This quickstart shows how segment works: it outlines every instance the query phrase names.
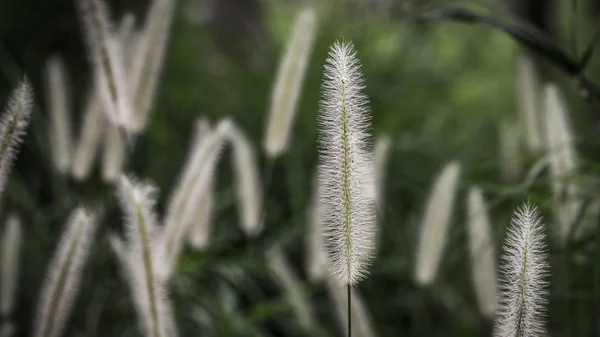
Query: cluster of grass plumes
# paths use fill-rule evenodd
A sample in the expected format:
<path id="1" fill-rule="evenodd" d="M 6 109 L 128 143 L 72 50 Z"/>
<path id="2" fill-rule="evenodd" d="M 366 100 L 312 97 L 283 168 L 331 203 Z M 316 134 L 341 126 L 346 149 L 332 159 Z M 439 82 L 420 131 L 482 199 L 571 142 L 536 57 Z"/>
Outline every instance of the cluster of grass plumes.
<path id="1" fill-rule="evenodd" d="M 410 162 L 431 155 L 424 152 L 412 157 L 412 142 L 397 132 L 376 133 L 382 124 L 378 110 L 380 96 L 374 102 L 373 124 L 366 94 L 381 89 L 367 90 L 358 59 L 371 60 L 377 54 L 346 41 L 334 42 L 328 54 L 316 53 L 318 66 L 325 62 L 321 104 L 309 106 L 317 114 L 318 151 L 310 151 L 319 164 L 304 160 L 305 153 L 293 131 L 303 92 L 303 82 L 310 66 L 320 8 L 302 9 L 283 44 L 280 71 L 275 77 L 263 143 L 241 118 L 197 118 L 186 161 L 181 163 L 181 175 L 166 180 L 152 173 L 148 165 L 130 161 L 147 151 L 150 161 L 169 161 L 176 155 L 148 148 L 144 133 L 156 126 L 152 113 L 174 2 L 155 0 L 141 26 L 128 14 L 117 25 L 109 14 L 90 13 L 108 22 L 88 29 L 108 48 L 120 46 L 103 56 L 90 46 L 96 77 L 85 98 L 86 106 L 74 140 L 60 130 L 70 130 L 70 91 L 60 89 L 68 83 L 65 67 L 56 66 L 57 58 L 48 60 L 48 125 L 51 154 L 56 175 L 76 186 L 62 204 L 89 199 L 87 187 L 97 187 L 93 163 L 98 158 L 105 195 L 86 205 L 88 222 L 71 220 L 49 269 L 47 285 L 39 287 L 50 300 L 41 296 L 36 321 L 31 326 L 45 336 L 86 332 L 117 335 L 171 336 L 192 334 L 223 335 L 386 335 L 406 321 L 417 327 L 406 334 L 431 335 L 449 325 L 428 324 L 430 312 L 439 312 L 465 331 L 493 325 L 495 336 L 542 336 L 547 328 L 543 314 L 548 303 L 548 256 L 542 226 L 532 205 L 517 210 L 503 250 L 497 248 L 505 224 L 497 221 L 510 212 L 494 196 L 503 195 L 486 181 L 470 187 L 465 199 L 462 192 L 477 168 L 462 160 L 450 161 L 435 180 L 426 169 L 417 173 Z M 519 182 L 528 162 L 516 169 L 512 159 L 521 156 L 521 131 L 512 123 L 499 138 L 506 151 L 499 159 L 506 163 L 505 181 Z M 573 200 L 583 207 L 568 178 L 573 169 L 555 175 L 550 163 L 552 186 L 558 185 L 554 210 L 559 220 L 561 205 Z M 551 157 L 570 137 L 554 139 L 551 131 L 531 156 L 547 155 L 548 162 L 564 163 L 564 157 Z M 557 130 L 567 130 L 556 92 L 547 91 L 549 119 L 539 118 Z M 27 332 L 23 324 L 6 318 L 15 317 L 12 297 L 0 294 L 3 305 L 1 335 L 6 331 Z M 19 244 L 2 246 L 2 274 L 16 276 Z M 125 100 L 101 92 L 112 76 L 125 76 L 113 84 L 127 87 Z M 18 243 L 18 222 L 7 220 L 4 241 Z M 96 64 L 96 57 L 106 57 L 107 64 L 123 62 L 112 75 Z M 397 202 L 398 180 L 410 187 L 406 204 Z M 428 200 L 412 190 L 414 177 L 420 186 L 433 185 Z M 2 294 L 20 292 L 15 279 L 2 280 Z M 455 225 L 464 221 L 466 243 L 458 245 Z M 570 226 L 550 231 L 568 245 Z M 420 225 L 418 233 L 405 232 L 414 216 Z M 82 13 L 86 16 L 101 1 L 88 1 Z M 88 274 L 82 271 L 90 250 L 93 267 Z M 24 222 L 25 235 L 38 233 L 31 223 Z M 107 277 L 100 268 L 117 271 L 121 277 Z M 458 268 L 457 252 L 469 255 Z M 145 180 L 146 176 L 160 182 L 160 190 Z M 131 111 L 118 108 L 130 99 Z M 134 172 L 141 178 L 121 175 L 123 171 Z M 388 163 L 407 170 L 387 170 Z M 75 227 L 87 236 L 72 236 Z M 307 257 L 299 264 L 299 250 Z M 430 129 L 437 133 L 439 126 L 433 122 Z M 87 241 L 97 227 L 92 245 Z M 301 122 L 298 128 L 313 127 Z M 62 221 L 67 217 L 49 215 Z M 568 224 L 574 221 L 570 210 Z"/>

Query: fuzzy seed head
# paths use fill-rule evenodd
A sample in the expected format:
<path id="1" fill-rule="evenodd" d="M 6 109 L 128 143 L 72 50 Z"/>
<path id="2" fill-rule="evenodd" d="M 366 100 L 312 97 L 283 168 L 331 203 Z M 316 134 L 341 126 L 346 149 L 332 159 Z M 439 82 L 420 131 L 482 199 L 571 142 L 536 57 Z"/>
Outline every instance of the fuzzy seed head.
<path id="1" fill-rule="evenodd" d="M 544 227 L 540 214 L 533 204 L 525 203 L 514 212 L 502 252 L 500 272 L 500 289 L 498 301 L 498 310 L 494 330 L 494 337 L 536 337 L 545 335 L 545 308 L 547 303 L 549 266 Z"/>
<path id="2" fill-rule="evenodd" d="M 416 259 L 415 279 L 421 285 L 428 285 L 432 284 L 436 277 L 443 254 L 447 239 L 458 182 L 460 170 L 460 165 L 456 162 L 449 162 L 444 168 L 437 178 L 430 193 L 420 229 L 420 236 Z"/>
<path id="3" fill-rule="evenodd" d="M 491 234 L 490 223 L 488 213 L 481 190 L 476 187 L 469 189 L 468 200 L 468 217 L 467 228 L 469 239 L 469 246 L 472 265 L 471 266 L 472 277 L 479 306 L 482 313 L 490 318 L 494 316 L 496 308 L 496 295 L 497 291 L 495 253 L 495 249 Z"/>
<path id="4" fill-rule="evenodd" d="M 534 153 L 539 152 L 543 149 L 543 140 L 540 103 L 540 94 L 539 81 L 535 66 L 530 57 L 523 55 L 518 59 L 517 66 L 517 96 L 523 124 L 526 130 L 526 139 L 529 150 Z"/>
<path id="5" fill-rule="evenodd" d="M 107 123 L 105 130 L 103 149 L 102 177 L 105 182 L 115 182 L 121 175 L 126 155 L 126 145 L 123 134 L 122 134 L 117 126 Z"/>
<path id="6" fill-rule="evenodd" d="M 233 147 L 234 163 L 237 189 L 238 203 L 238 207 L 240 211 L 242 228 L 247 235 L 255 235 L 260 231 L 262 204 L 261 200 L 262 196 L 259 174 L 253 147 L 246 135 L 236 125 L 232 124 L 228 137 Z"/>
<path id="7" fill-rule="evenodd" d="M 90 252 L 96 227 L 93 215 L 83 208 L 77 208 L 71 216 L 66 229 L 63 233 L 54 256 L 49 266 L 45 282 L 43 286 L 39 303 L 34 332 L 34 337 L 59 337 L 64 329 L 78 291 L 78 286 L 81 281 L 83 268 Z"/>
<path id="8" fill-rule="evenodd" d="M 288 146 L 290 136 L 305 75 L 311 54 L 316 33 L 317 18 L 314 8 L 308 8 L 301 11 L 296 20 L 290 37 L 285 48 L 285 53 L 280 63 L 274 87 L 271 94 L 269 117 L 264 142 L 265 151 L 269 157 L 276 157 L 285 152 Z"/>
<path id="9" fill-rule="evenodd" d="M 373 256 L 375 233 L 375 190 L 373 154 L 369 151 L 370 111 L 367 98 L 363 92 L 365 86 L 359 63 L 353 45 L 348 42 L 335 42 L 330 49 L 328 58 L 326 62 L 322 87 L 323 98 L 320 103 L 318 119 L 319 131 L 318 141 L 322 191 L 321 202 L 324 207 L 324 220 L 327 226 L 326 233 L 332 271 L 340 283 L 354 285 L 366 277 L 368 266 Z"/>
<path id="10" fill-rule="evenodd" d="M 69 103 L 70 103 L 69 90 L 67 80 L 67 75 L 61 57 L 55 56 L 48 60 L 46 72 L 47 82 L 47 91 L 48 107 L 50 114 L 50 118 L 49 133 L 55 169 L 60 173 L 65 173 L 70 166 L 71 156 L 71 134 L 70 115 L 71 115 Z"/>
<path id="11" fill-rule="evenodd" d="M 97 153 L 100 146 L 102 137 L 104 133 L 105 128 L 110 124 L 102 112 L 102 107 L 95 89 L 91 90 L 86 107 L 83 113 L 83 123 L 80 129 L 79 137 L 75 146 L 71 170 L 74 178 L 80 181 L 86 179 L 89 175 Z"/>
<path id="12" fill-rule="evenodd" d="M 2 116 L 0 119 L 0 196 L 4 191 L 10 169 L 16 156 L 30 120 L 30 116 L 32 108 L 33 93 L 28 79 L 25 77 L 14 91 L 9 99 Z"/>

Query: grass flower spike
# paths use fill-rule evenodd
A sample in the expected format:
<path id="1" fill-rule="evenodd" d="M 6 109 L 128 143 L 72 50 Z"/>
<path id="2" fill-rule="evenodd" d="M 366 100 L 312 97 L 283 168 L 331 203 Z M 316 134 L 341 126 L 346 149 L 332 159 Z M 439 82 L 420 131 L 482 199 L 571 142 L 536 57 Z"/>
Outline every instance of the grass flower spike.
<path id="1" fill-rule="evenodd" d="M 280 63 L 274 88 L 271 95 L 269 117 L 264 142 L 265 151 L 269 157 L 277 157 L 287 149 L 290 136 L 304 79 L 312 49 L 316 31 L 317 20 L 315 10 L 311 8 L 307 8 L 298 15 L 291 34 L 286 46 L 284 55 Z"/>
<path id="2" fill-rule="evenodd" d="M 130 122 L 132 112 L 129 86 L 126 79 L 123 49 L 121 45 L 120 37 L 111 25 L 104 0 L 76 0 L 78 3 L 84 27 L 87 34 L 86 39 L 89 48 L 101 101 L 104 106 L 104 111 L 110 121 L 114 124 L 122 126 L 127 129 L 133 129 Z"/>
<path id="3" fill-rule="evenodd" d="M 452 162 L 446 165 L 435 181 L 429 197 L 421 225 L 419 243 L 416 255 L 415 274 L 415 278 L 418 283 L 422 285 L 428 285 L 433 282 L 437 274 L 447 239 L 456 192 L 460 169 L 458 162 Z"/>
<path id="4" fill-rule="evenodd" d="M 158 337 L 168 337 L 169 311 L 162 280 L 158 275 L 158 270 L 163 263 L 158 248 L 158 236 L 157 219 L 154 212 L 155 204 L 155 188 L 151 185 L 137 182 L 132 179 L 121 176 L 118 192 L 121 206 L 125 214 L 126 234 L 131 262 L 130 266 L 132 270 L 124 272 L 133 278 L 129 282 L 135 286 L 133 295 L 144 330 L 147 336 Z M 121 263 L 126 271 L 128 263 L 126 259 L 122 259 Z M 118 245 L 113 244 L 114 248 L 119 251 Z"/>
<path id="5" fill-rule="evenodd" d="M 494 337 L 531 336 L 545 336 L 544 317 L 545 306 L 547 302 L 549 266 L 543 223 L 539 213 L 534 205 L 527 203 L 520 207 L 514 212 L 502 253 L 500 273 L 500 289 L 498 305 L 498 311 L 494 329 Z"/>
<path id="6" fill-rule="evenodd" d="M 6 227 L 2 236 L 1 269 L 0 314 L 5 318 L 10 318 L 13 313 L 14 305 L 18 282 L 20 255 L 22 240 L 21 222 L 15 215 L 11 215 L 6 222 Z"/>
<path id="7" fill-rule="evenodd" d="M 496 310 L 496 296 L 497 290 L 496 273 L 495 250 L 491 235 L 491 231 L 489 218 L 483 195 L 480 189 L 476 187 L 472 187 L 469 191 L 467 203 L 468 215 L 467 228 L 471 260 L 471 272 L 477 299 L 481 312 L 488 317 L 493 318 Z"/>
<path id="8" fill-rule="evenodd" d="M 11 165 L 18 151 L 19 144 L 22 142 L 22 137 L 26 134 L 26 129 L 29 123 L 32 106 L 33 94 L 29 81 L 25 77 L 12 94 L 5 108 L 3 115 L 0 120 L 0 195 L 3 193 L 8 177 Z"/>
<path id="9" fill-rule="evenodd" d="M 124 138 L 123 140 L 123 135 L 119 130 L 117 126 L 107 123 L 105 130 L 102 167 L 102 177 L 105 182 L 114 182 L 119 178 L 122 172 L 126 154 L 126 146 Z"/>
<path id="10" fill-rule="evenodd" d="M 48 275 L 42 288 L 37 317 L 34 326 L 34 337 L 55 337 L 60 336 L 65 327 L 69 314 L 78 291 L 78 285 L 81 281 L 82 271 L 92 246 L 92 241 L 96 226 L 93 218 L 84 208 L 78 208 L 71 215 L 68 225 L 61 238 L 56 252 L 48 268 Z"/>
<path id="11" fill-rule="evenodd" d="M 556 218 L 559 225 L 559 238 L 564 242 L 567 238 L 571 230 L 571 227 L 579 211 L 578 187 L 575 183 L 567 181 L 574 175 L 577 174 L 577 167 L 575 159 L 575 151 L 573 143 L 574 139 L 567 119 L 567 115 L 565 107 L 557 87 L 553 85 L 547 85 L 545 88 L 546 133 L 547 149 L 549 153 L 549 169 L 552 182 L 552 193 Z"/>
<path id="12" fill-rule="evenodd" d="M 319 149 L 321 196 L 321 202 L 324 207 L 324 220 L 326 224 L 327 245 L 329 249 L 332 271 L 341 284 L 355 285 L 366 276 L 368 266 L 373 255 L 375 234 L 375 188 L 373 155 L 369 148 L 370 114 L 367 97 L 362 92 L 365 86 L 360 67 L 353 45 L 349 42 L 338 42 L 331 46 L 325 68 L 322 88 L 323 98 L 320 104 L 318 119 L 319 129 Z"/>
<path id="13" fill-rule="evenodd" d="M 70 166 L 71 156 L 71 139 L 70 110 L 69 101 L 70 103 L 69 90 L 67 83 L 66 72 L 61 58 L 56 56 L 49 59 L 47 65 L 47 92 L 48 106 L 51 120 L 49 133 L 55 169 L 60 173 L 66 173 Z"/>
<path id="14" fill-rule="evenodd" d="M 523 55 L 518 59 L 517 66 L 517 92 L 519 107 L 521 113 L 522 123 L 525 127 L 526 131 L 526 141 L 530 152 L 540 152 L 543 148 L 543 142 L 542 125 L 540 113 L 540 94 L 539 81 L 536 70 L 535 65 L 529 56 Z"/>
<path id="15" fill-rule="evenodd" d="M 77 142 L 74 148 L 74 152 L 72 161 L 71 172 L 73 176 L 76 180 L 84 180 L 89 176 L 95 158 L 101 143 L 102 136 L 104 135 L 104 130 L 108 124 L 107 120 L 102 111 L 102 107 L 95 89 L 93 88 L 84 111 L 82 124 Z"/>
<path id="16" fill-rule="evenodd" d="M 259 232 L 261 223 L 262 197 L 259 174 L 256 161 L 256 157 L 252 145 L 247 137 L 236 125 L 232 124 L 229 134 L 229 139 L 233 147 L 234 161 L 238 200 L 238 207 L 240 211 L 242 228 L 247 235 L 255 235 Z"/>

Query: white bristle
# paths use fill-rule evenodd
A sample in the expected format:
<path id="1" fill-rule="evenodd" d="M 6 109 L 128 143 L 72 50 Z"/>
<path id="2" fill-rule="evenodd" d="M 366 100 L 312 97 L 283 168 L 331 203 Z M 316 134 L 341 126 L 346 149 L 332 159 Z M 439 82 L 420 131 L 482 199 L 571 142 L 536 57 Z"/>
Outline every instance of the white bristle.
<path id="1" fill-rule="evenodd" d="M 58 56 L 54 56 L 49 59 L 46 67 L 48 108 L 50 117 L 49 130 L 49 134 L 52 153 L 52 157 L 56 170 L 62 174 L 66 173 L 70 166 L 71 162 L 71 150 L 71 111 L 69 91 L 67 76 L 62 59 Z"/>

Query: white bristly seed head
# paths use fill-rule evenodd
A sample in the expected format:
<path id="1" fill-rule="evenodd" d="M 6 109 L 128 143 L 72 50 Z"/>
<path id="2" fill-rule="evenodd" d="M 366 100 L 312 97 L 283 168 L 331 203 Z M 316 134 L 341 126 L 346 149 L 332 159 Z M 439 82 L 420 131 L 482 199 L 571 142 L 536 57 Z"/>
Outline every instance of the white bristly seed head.
<path id="1" fill-rule="evenodd" d="M 176 1 L 172 0 L 153 0 L 145 24 L 139 37 L 139 41 L 137 49 L 134 54 L 134 61 L 132 65 L 133 72 L 131 78 L 131 86 L 133 93 L 133 109 L 134 113 L 130 122 L 134 130 L 139 131 L 145 130 L 152 107 L 162 68 L 164 56 L 166 51 L 171 23 L 173 18 Z"/>
<path id="2" fill-rule="evenodd" d="M 559 225 L 558 231 L 560 240 L 564 243 L 568 236 L 579 209 L 577 195 L 579 194 L 578 187 L 575 183 L 567 181 L 577 174 L 577 167 L 575 159 L 574 139 L 567 118 L 566 108 L 556 85 L 547 85 L 544 90 L 545 98 L 545 103 L 546 139 L 547 143 L 546 147 L 549 153 L 549 169 L 552 182 L 552 192 L 555 214 L 555 218 Z"/>
<path id="3" fill-rule="evenodd" d="M 214 178 L 214 173 L 228 133 L 231 126 L 231 120 L 226 118 L 219 122 L 214 131 L 204 139 L 198 145 L 193 154 L 178 182 L 172 197 L 169 201 L 164 222 L 164 230 L 159 244 L 164 264 L 160 271 L 161 276 L 165 281 L 169 278 L 179 258 L 185 238 L 192 224 L 196 221 L 194 217 L 197 211 L 198 203 L 202 201 L 203 196 L 211 186 L 211 182 Z"/>
<path id="4" fill-rule="evenodd" d="M 152 184 L 138 182 L 134 179 L 121 176 L 118 193 L 121 206 L 125 216 L 127 243 L 131 261 L 132 270 L 127 272 L 132 278 L 129 282 L 137 289 L 134 293 L 134 300 L 138 302 L 136 306 L 140 320 L 147 336 L 156 337 L 168 337 L 168 316 L 169 310 L 167 303 L 163 280 L 158 275 L 158 271 L 163 263 L 158 246 L 159 241 L 157 223 L 157 218 L 155 214 L 156 190 Z"/>
<path id="5" fill-rule="evenodd" d="M 4 109 L 4 113 L 0 119 L 0 195 L 2 195 L 6 184 L 12 163 L 16 156 L 30 120 L 30 116 L 32 108 L 33 93 L 28 79 L 24 78 L 13 92 Z"/>
<path id="6" fill-rule="evenodd" d="M 532 337 L 545 336 L 545 315 L 548 291 L 549 264 L 543 223 L 540 214 L 534 205 L 526 203 L 515 211 L 511 220 L 511 225 L 504 243 L 500 267 L 500 288 L 497 315 L 494 328 L 494 337 Z"/>
<path id="7" fill-rule="evenodd" d="M 375 183 L 373 154 L 369 148 L 370 136 L 370 110 L 368 106 L 368 99 L 363 92 L 365 86 L 359 62 L 352 43 L 338 41 L 331 46 L 325 67 L 322 88 L 323 98 L 320 103 L 318 118 L 319 132 L 318 142 L 319 148 L 321 199 L 324 209 L 324 219 L 332 272 L 339 283 L 354 285 L 366 277 L 368 266 L 373 256 L 375 233 Z"/>
<path id="8" fill-rule="evenodd" d="M 482 192 L 478 187 L 472 187 L 469 191 L 467 203 L 468 214 L 467 229 L 471 261 L 471 272 L 476 296 L 481 312 L 488 317 L 493 318 L 496 310 L 496 295 L 497 291 L 496 274 L 495 249 L 491 234 L 491 228 L 488 213 Z"/>
<path id="9" fill-rule="evenodd" d="M 529 151 L 535 153 L 542 151 L 544 146 L 543 137 L 543 124 L 541 120 L 541 103 L 539 81 L 535 66 L 531 58 L 526 55 L 521 55 L 517 62 L 517 95 L 519 106 L 521 121 L 525 128 L 526 141 Z"/>
<path id="10" fill-rule="evenodd" d="M 18 282 L 20 254 L 22 240 L 20 220 L 15 215 L 11 215 L 6 222 L 5 230 L 2 238 L 1 269 L 0 314 L 4 317 L 10 317 L 13 311 Z"/>
<path id="11" fill-rule="evenodd" d="M 268 157 L 277 157 L 286 151 L 295 117 L 302 86 L 312 50 L 316 32 L 317 20 L 314 8 L 308 8 L 300 12 L 296 20 L 290 37 L 287 42 L 284 55 L 280 62 L 274 87 L 271 93 L 269 116 L 264 141 L 264 147 Z"/>
<path id="12" fill-rule="evenodd" d="M 262 194 L 260 184 L 260 178 L 253 147 L 246 135 L 233 122 L 229 129 L 228 138 L 232 145 L 234 158 L 233 162 L 235 171 L 238 201 L 238 205 L 242 228 L 247 235 L 256 235 L 260 231 L 262 204 Z"/>
<path id="13" fill-rule="evenodd" d="M 134 129 L 130 122 L 132 113 L 130 88 L 127 81 L 122 47 L 120 37 L 111 25 L 104 0 L 75 0 L 77 1 L 86 35 L 86 40 L 91 57 L 100 98 L 107 116 L 112 123 L 130 130 Z"/>
<path id="14" fill-rule="evenodd" d="M 460 165 L 456 162 L 450 162 L 444 168 L 435 181 L 429 196 L 421 224 L 419 242 L 416 255 L 415 272 L 415 278 L 418 284 L 423 285 L 428 285 L 432 284 L 436 277 L 446 244 L 457 188 L 460 170 Z"/>
<path id="15" fill-rule="evenodd" d="M 71 170 L 74 178 L 80 181 L 86 179 L 89 175 L 97 153 L 100 146 L 102 137 L 106 133 L 103 132 L 109 123 L 102 111 L 102 107 L 94 86 L 88 99 L 83 115 L 83 120 L 73 158 Z"/>
<path id="16" fill-rule="evenodd" d="M 78 291 L 78 287 L 81 280 L 83 268 L 90 252 L 96 227 L 95 221 L 90 213 L 83 208 L 77 208 L 73 212 L 63 233 L 53 258 L 49 266 L 39 302 L 33 337 L 55 337 L 60 336 L 64 329 Z"/>
<path id="17" fill-rule="evenodd" d="M 67 81 L 67 76 L 62 59 L 58 56 L 54 56 L 48 60 L 46 68 L 47 91 L 48 109 L 50 113 L 49 134 L 52 151 L 52 157 L 56 170 L 60 173 L 66 173 L 70 166 L 71 156 L 71 112 L 69 92 L 70 92 Z"/>

